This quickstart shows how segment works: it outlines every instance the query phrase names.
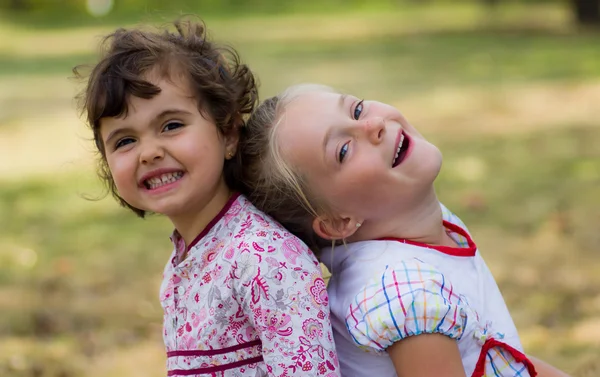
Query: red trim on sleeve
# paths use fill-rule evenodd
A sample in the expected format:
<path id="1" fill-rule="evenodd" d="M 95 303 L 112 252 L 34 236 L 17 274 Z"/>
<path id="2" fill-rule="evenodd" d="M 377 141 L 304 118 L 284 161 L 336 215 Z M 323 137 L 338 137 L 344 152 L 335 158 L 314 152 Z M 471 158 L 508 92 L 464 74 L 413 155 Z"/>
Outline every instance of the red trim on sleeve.
<path id="1" fill-rule="evenodd" d="M 531 377 L 537 376 L 537 373 L 533 364 L 527 357 L 527 356 L 518 350 L 505 343 L 492 338 L 487 339 L 482 347 L 476 366 L 471 377 L 481 377 L 485 376 L 486 357 L 489 350 L 495 347 L 501 348 L 505 350 L 518 362 L 522 363 L 526 366 Z"/>

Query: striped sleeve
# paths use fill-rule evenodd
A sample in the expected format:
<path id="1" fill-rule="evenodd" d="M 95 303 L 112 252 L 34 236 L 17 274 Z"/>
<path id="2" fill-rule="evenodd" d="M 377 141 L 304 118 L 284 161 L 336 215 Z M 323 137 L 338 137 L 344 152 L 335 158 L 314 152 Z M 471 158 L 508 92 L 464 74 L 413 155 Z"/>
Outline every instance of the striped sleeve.
<path id="1" fill-rule="evenodd" d="M 413 258 L 395 266 L 387 266 L 383 273 L 373 278 L 356 294 L 347 311 L 345 320 L 347 328 L 356 345 L 367 351 L 382 352 L 394 343 L 406 337 L 427 333 L 439 333 L 455 339 L 460 339 L 466 326 L 468 309 L 466 302 L 453 288 L 450 282 L 434 267 Z"/>

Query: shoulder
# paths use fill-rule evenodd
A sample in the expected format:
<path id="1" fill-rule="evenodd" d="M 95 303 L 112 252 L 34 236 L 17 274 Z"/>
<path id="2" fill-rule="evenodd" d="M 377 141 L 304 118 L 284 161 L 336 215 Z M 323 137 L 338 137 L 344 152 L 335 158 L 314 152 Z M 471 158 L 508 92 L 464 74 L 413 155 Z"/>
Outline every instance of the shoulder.
<path id="1" fill-rule="evenodd" d="M 250 253 L 258 257 L 258 263 L 262 263 L 267 258 L 273 262 L 273 260 L 284 260 L 293 265 L 300 263 L 318 266 L 318 262 L 312 251 L 298 238 L 292 234 L 274 219 L 256 208 L 251 202 L 241 194 L 238 200 L 240 204 L 240 210 L 238 213 L 239 222 L 237 224 L 230 241 L 231 245 L 241 253 Z"/>
<path id="2" fill-rule="evenodd" d="M 245 220 L 244 226 L 252 232 L 248 232 L 251 235 L 256 232 L 263 232 L 274 235 L 279 234 L 290 234 L 283 226 L 271 217 L 258 209 L 244 196 L 240 195 L 238 199 L 238 202 L 240 206 L 239 214 L 242 219 Z"/>
<path id="3" fill-rule="evenodd" d="M 411 300 L 412 304 L 415 300 L 415 294 L 424 294 L 439 297 L 448 302 L 460 304 L 466 300 L 453 288 L 452 284 L 449 280 L 442 272 L 432 265 L 424 262 L 416 258 L 412 258 L 393 265 L 388 265 L 383 269 L 372 276 L 367 283 L 360 290 L 361 293 L 365 293 L 367 297 L 380 298 L 386 297 L 389 299 L 399 300 L 399 304 L 407 298 Z M 373 302 L 365 301 L 359 303 L 367 310 L 374 305 Z"/>
<path id="4" fill-rule="evenodd" d="M 348 274 L 352 275 L 353 279 L 360 277 L 369 277 L 373 274 L 382 270 L 387 265 L 394 265 L 399 262 L 405 260 L 421 255 L 422 251 L 420 247 L 395 241 L 381 240 L 367 240 L 334 247 L 321 250 L 321 260 L 334 275 L 341 275 Z"/>
<path id="5" fill-rule="evenodd" d="M 410 259 L 386 268 L 373 276 L 362 288 L 357 291 L 345 314 L 346 326 L 355 343 L 363 348 L 382 351 L 392 344 L 406 337 L 427 333 L 439 333 L 459 340 L 467 327 L 467 319 L 471 312 L 465 298 L 457 292 L 445 275 L 433 266 L 416 259 Z"/>
<path id="6" fill-rule="evenodd" d="M 243 195 L 239 195 L 225 215 L 223 216 L 223 220 L 231 234 L 231 243 L 237 243 L 247 241 L 258 241 L 265 242 L 268 240 L 275 242 L 291 235 L 285 228 L 272 218 L 258 209 Z"/>

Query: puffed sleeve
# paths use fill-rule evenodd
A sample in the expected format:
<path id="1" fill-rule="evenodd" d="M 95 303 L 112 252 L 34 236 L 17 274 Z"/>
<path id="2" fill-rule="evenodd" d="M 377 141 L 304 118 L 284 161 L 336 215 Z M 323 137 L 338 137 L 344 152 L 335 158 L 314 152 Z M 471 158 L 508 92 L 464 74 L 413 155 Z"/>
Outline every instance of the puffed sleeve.
<path id="1" fill-rule="evenodd" d="M 394 343 L 407 337 L 427 333 L 439 333 L 458 340 L 462 335 L 467 323 L 467 316 L 470 311 L 464 298 L 454 291 L 452 285 L 445 276 L 434 267 L 416 259 L 411 259 L 394 266 L 387 266 L 383 272 L 369 281 L 354 297 L 346 313 L 346 326 L 355 343 L 366 351 L 378 353 L 383 351 Z"/>
<path id="2" fill-rule="evenodd" d="M 247 265 L 247 272 L 241 275 L 240 289 L 245 290 L 244 307 L 247 316 L 259 334 L 262 344 L 262 354 L 268 369 L 268 376 L 339 377 L 340 373 L 332 333 L 326 284 L 322 276 L 320 266 L 313 253 L 299 239 L 288 233 L 281 235 L 272 235 L 267 232 L 267 236 L 254 238 L 248 247 L 252 252 L 243 254 L 248 257 L 246 262 L 242 257 L 239 262 Z"/>

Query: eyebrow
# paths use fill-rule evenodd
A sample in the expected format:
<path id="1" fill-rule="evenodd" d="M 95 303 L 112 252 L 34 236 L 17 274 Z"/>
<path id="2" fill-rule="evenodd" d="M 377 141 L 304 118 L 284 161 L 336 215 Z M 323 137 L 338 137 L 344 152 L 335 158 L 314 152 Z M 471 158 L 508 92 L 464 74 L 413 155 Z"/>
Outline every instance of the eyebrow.
<path id="1" fill-rule="evenodd" d="M 332 133 L 332 128 L 330 127 L 326 132 L 323 140 L 322 149 L 325 150 L 326 148 Z M 338 107 L 342 110 L 344 109 L 346 100 L 349 96 L 346 94 L 341 94 L 339 99 L 338 102 Z"/>
<path id="2" fill-rule="evenodd" d="M 110 143 L 111 140 L 117 136 L 123 134 L 129 133 L 134 130 L 133 129 L 129 127 L 122 127 L 114 130 L 110 132 L 106 139 L 104 140 L 104 144 L 105 146 Z"/>
<path id="3" fill-rule="evenodd" d="M 169 116 L 178 115 L 193 115 L 189 111 L 181 109 L 173 108 L 165 109 L 152 119 L 152 123 L 155 123 L 156 121 Z M 104 142 L 105 145 L 109 143 L 112 139 L 121 134 L 132 132 L 134 128 L 125 126 L 127 127 L 121 127 L 111 131 L 107 137 Z"/>
<path id="4" fill-rule="evenodd" d="M 348 98 L 348 95 L 346 94 L 341 94 L 340 97 L 338 104 L 340 108 L 341 106 L 343 109 L 343 107 L 347 98 Z"/>

